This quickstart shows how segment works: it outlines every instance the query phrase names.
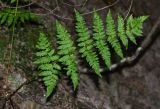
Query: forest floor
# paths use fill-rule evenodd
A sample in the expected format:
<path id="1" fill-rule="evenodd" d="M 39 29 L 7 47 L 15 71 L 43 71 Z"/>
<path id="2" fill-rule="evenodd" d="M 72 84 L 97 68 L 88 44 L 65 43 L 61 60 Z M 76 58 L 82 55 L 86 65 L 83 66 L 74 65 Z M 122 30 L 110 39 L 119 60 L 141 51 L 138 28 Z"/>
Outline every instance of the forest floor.
<path id="1" fill-rule="evenodd" d="M 7 67 L 6 64 L 8 61 L 8 49 L 10 49 L 10 45 L 9 41 L 11 33 L 3 29 L 0 30 L 0 109 L 160 109 L 160 41 L 160 34 L 157 35 L 153 40 L 151 45 L 147 49 L 139 58 L 134 64 L 120 68 L 116 69 L 111 72 L 103 72 L 103 78 L 99 78 L 95 77 L 92 73 L 90 75 L 84 73 L 80 74 L 80 83 L 77 92 L 74 92 L 72 87 L 68 80 L 64 75 L 59 82 L 56 90 L 50 98 L 46 102 L 45 92 L 45 88 L 42 81 L 41 83 L 39 79 L 32 80 L 33 75 L 35 71 L 35 65 L 33 64 L 35 49 L 35 44 L 37 40 L 39 32 L 43 31 L 47 32 L 49 36 L 53 37 L 55 34 L 53 31 L 55 30 L 53 22 L 57 19 L 61 20 L 65 24 L 69 27 L 73 36 L 75 35 L 74 30 L 74 21 L 69 19 L 73 19 L 73 6 L 64 3 L 59 5 L 59 9 L 55 11 L 56 15 L 50 13 L 43 18 L 42 23 L 44 26 L 35 24 L 31 25 L 28 25 L 15 29 L 14 43 L 11 63 Z M 160 16 L 160 0 L 154 0 L 151 1 L 147 0 L 133 0 L 133 5 L 131 0 L 119 0 L 116 2 L 113 0 L 106 0 L 106 2 L 99 0 L 88 0 L 84 6 L 76 6 L 77 9 L 81 10 L 81 12 L 86 13 L 91 12 L 94 8 L 98 9 L 116 3 L 110 7 L 113 13 L 114 17 L 118 15 L 118 13 L 126 17 L 128 13 L 135 16 L 144 15 L 150 15 L 149 20 L 146 21 L 144 25 L 144 38 L 139 39 L 139 46 L 148 35 L 157 21 Z M 80 4 L 84 2 L 83 0 L 70 0 L 69 4 L 75 5 Z M 108 12 L 108 8 L 106 8 L 99 11 L 99 12 L 104 20 L 107 12 Z M 91 29 L 91 14 L 87 14 L 85 16 L 88 25 Z M 48 6 L 50 2 L 49 0 L 44 1 L 42 0 L 42 4 L 49 8 L 54 9 L 54 5 Z M 45 14 L 46 10 L 40 8 L 36 9 L 35 7 L 35 12 L 40 12 L 41 14 Z M 137 46 L 133 45 L 129 50 L 133 55 L 136 50 Z M 54 40 L 51 41 L 54 43 Z"/>

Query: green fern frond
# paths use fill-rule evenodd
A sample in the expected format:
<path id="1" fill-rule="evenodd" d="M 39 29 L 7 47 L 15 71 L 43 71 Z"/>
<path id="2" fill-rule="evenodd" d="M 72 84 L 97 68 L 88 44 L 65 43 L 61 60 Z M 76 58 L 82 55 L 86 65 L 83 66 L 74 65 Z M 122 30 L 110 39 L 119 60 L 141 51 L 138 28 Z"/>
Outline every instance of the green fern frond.
<path id="1" fill-rule="evenodd" d="M 96 43 L 96 47 L 97 47 L 99 51 L 102 56 L 102 57 L 104 60 L 107 67 L 110 68 L 111 64 L 111 54 L 109 49 L 106 43 L 105 42 L 105 35 L 103 22 L 99 15 L 98 16 L 97 12 L 94 12 L 93 19 L 93 33 L 94 31 L 93 36 L 94 40 L 95 38 Z"/>
<path id="2" fill-rule="evenodd" d="M 87 27 L 84 19 L 80 14 L 79 12 L 75 10 L 76 22 L 76 32 L 77 32 L 79 37 L 78 40 L 78 45 L 80 48 L 79 52 L 82 53 L 82 57 L 85 57 L 90 66 L 92 67 L 97 75 L 101 77 L 99 64 L 98 57 L 94 51 L 92 50 L 94 46 L 93 45 L 93 41 L 90 37 L 89 31 Z"/>
<path id="3" fill-rule="evenodd" d="M 122 16 L 118 15 L 118 35 L 120 39 L 121 40 L 123 45 L 127 48 L 128 48 L 128 39 L 125 32 L 125 28 L 124 19 L 123 20 Z"/>
<path id="4" fill-rule="evenodd" d="M 111 11 L 109 9 L 109 12 L 108 12 L 106 20 L 107 30 L 108 41 L 111 45 L 117 54 L 118 55 L 122 58 L 123 58 L 123 54 L 121 46 L 118 39 L 117 38 L 115 27 L 114 21 L 112 17 Z"/>
<path id="5" fill-rule="evenodd" d="M 40 33 L 40 36 L 37 44 L 36 47 L 39 51 L 36 53 L 37 59 L 34 63 L 37 64 L 40 71 L 39 76 L 42 76 L 43 78 L 44 83 L 47 88 L 46 96 L 49 97 L 55 88 L 58 80 L 58 73 L 60 69 L 61 71 L 61 67 L 56 63 L 59 59 L 59 56 L 55 55 L 54 49 L 53 51 L 51 45 L 49 42 L 47 38 L 44 33 Z"/>
<path id="6" fill-rule="evenodd" d="M 19 23 L 24 23 L 28 21 L 36 21 L 38 18 L 35 14 L 25 10 L 17 10 L 16 15 L 15 14 L 15 10 L 11 9 L 4 9 L 0 11 L 0 23 L 1 25 L 4 24 L 8 26 L 9 27 L 16 25 Z"/>
<path id="7" fill-rule="evenodd" d="M 58 54 L 62 57 L 58 60 L 61 62 L 65 65 L 67 66 L 67 75 L 70 76 L 74 87 L 74 91 L 77 87 L 79 82 L 79 78 L 78 71 L 76 63 L 76 59 L 75 55 L 76 51 L 72 39 L 71 41 L 71 37 L 70 35 L 63 25 L 61 24 L 57 21 L 56 20 L 57 34 L 57 41 L 59 45 L 58 47 L 58 51 L 59 49 Z"/>

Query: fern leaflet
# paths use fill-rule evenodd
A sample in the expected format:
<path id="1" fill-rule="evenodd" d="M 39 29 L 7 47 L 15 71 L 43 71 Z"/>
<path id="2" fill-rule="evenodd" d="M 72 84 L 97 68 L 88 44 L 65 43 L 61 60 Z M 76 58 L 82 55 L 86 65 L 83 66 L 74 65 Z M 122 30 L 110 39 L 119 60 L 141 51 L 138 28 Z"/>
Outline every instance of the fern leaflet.
<path id="1" fill-rule="evenodd" d="M 38 65 L 40 70 L 39 76 L 42 76 L 43 78 L 44 83 L 47 88 L 46 96 L 49 97 L 55 88 L 55 87 L 57 83 L 58 77 L 58 73 L 61 68 L 57 63 L 56 63 L 59 58 L 59 56 L 55 55 L 55 51 L 53 50 L 52 49 L 52 48 L 46 36 L 44 35 L 46 34 L 40 33 L 40 36 L 37 44 L 36 47 L 39 51 L 36 54 L 37 58 L 38 58 L 34 63 Z"/>
<path id="2" fill-rule="evenodd" d="M 82 57 L 86 57 L 86 59 L 89 64 L 95 71 L 97 75 L 101 77 L 100 70 L 99 62 L 97 57 L 96 53 L 92 50 L 94 46 L 93 45 L 93 41 L 90 37 L 89 31 L 87 27 L 86 28 L 86 24 L 83 17 L 81 16 L 79 12 L 75 10 L 76 20 L 76 32 L 77 32 L 79 37 L 78 40 L 78 45 L 80 48 L 79 52 L 82 53 Z"/>
<path id="3" fill-rule="evenodd" d="M 123 45 L 127 48 L 128 48 L 128 41 L 125 31 L 124 18 L 123 20 L 122 16 L 118 15 L 118 36 L 120 37 L 120 41 L 121 40 Z"/>
<path id="4" fill-rule="evenodd" d="M 130 16 L 129 17 L 127 21 L 127 28 L 126 33 L 128 37 L 130 40 L 131 41 L 135 44 L 137 44 L 136 41 L 136 40 L 132 31 L 133 27 L 132 28 L 134 19 L 132 15 Z"/>
<path id="5" fill-rule="evenodd" d="M 16 15 L 15 17 L 15 10 L 9 9 L 4 9 L 0 11 L 0 23 L 1 25 L 4 24 L 8 26 L 9 27 L 13 26 L 15 23 L 15 25 L 19 23 L 24 23 L 28 21 L 36 21 L 38 18 L 35 14 L 25 10 L 17 10 Z"/>
<path id="6" fill-rule="evenodd" d="M 61 56 L 60 61 L 61 62 L 65 65 L 67 66 L 67 75 L 70 76 L 74 87 L 74 91 L 77 87 L 79 82 L 79 78 L 76 62 L 75 52 L 76 53 L 75 49 L 76 49 L 73 45 L 73 40 L 72 42 L 71 37 L 67 30 L 66 30 L 64 26 L 63 26 L 57 21 L 56 20 L 57 33 L 57 37 L 58 41 L 57 41 L 59 45 L 58 48 L 59 51 L 58 52 L 59 55 Z"/>
<path id="7" fill-rule="evenodd" d="M 111 64 L 111 54 L 109 49 L 105 42 L 105 34 L 104 29 L 103 22 L 99 15 L 98 16 L 97 12 L 94 12 L 93 19 L 93 29 L 94 33 L 93 34 L 93 38 L 95 39 L 96 43 L 96 47 L 97 47 L 99 51 L 102 56 L 102 57 L 104 60 L 107 67 L 110 68 Z"/>
<path id="8" fill-rule="evenodd" d="M 114 21 L 112 17 L 112 16 L 110 9 L 107 15 L 106 21 L 107 25 L 107 31 L 108 41 L 114 49 L 118 56 L 119 55 L 122 59 L 123 57 L 123 55 L 121 47 L 119 42 L 117 38 L 115 27 Z"/>

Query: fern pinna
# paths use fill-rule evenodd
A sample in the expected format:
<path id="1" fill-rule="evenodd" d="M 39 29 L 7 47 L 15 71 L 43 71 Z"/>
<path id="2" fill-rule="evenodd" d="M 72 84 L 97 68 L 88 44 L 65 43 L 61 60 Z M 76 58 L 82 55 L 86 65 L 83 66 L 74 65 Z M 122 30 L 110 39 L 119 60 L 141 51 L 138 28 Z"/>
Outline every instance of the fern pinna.
<path id="1" fill-rule="evenodd" d="M 87 27 L 84 19 L 79 12 L 75 10 L 76 22 L 76 31 L 78 34 L 78 45 L 80 48 L 79 52 L 82 54 L 82 57 L 85 57 L 90 66 L 94 69 L 97 75 L 101 77 L 100 70 L 100 68 L 98 58 L 96 54 L 93 50 L 94 46 L 93 41 L 90 36 L 89 31 Z"/>
<path id="2" fill-rule="evenodd" d="M 55 55 L 55 51 L 52 49 L 51 45 L 48 40 L 46 36 L 44 35 L 46 34 L 40 33 L 40 36 L 37 44 L 36 47 L 39 51 L 36 53 L 37 59 L 34 63 L 37 64 L 40 71 L 39 76 L 42 76 L 43 78 L 44 83 L 47 88 L 47 91 L 46 96 L 49 97 L 55 88 L 55 87 L 57 83 L 59 70 L 61 70 L 61 68 L 57 63 L 58 59 L 59 61 L 59 56 L 57 55 Z"/>
<path id="3" fill-rule="evenodd" d="M 77 87 L 79 82 L 79 78 L 78 73 L 76 62 L 76 57 L 75 53 L 76 53 L 75 49 L 76 49 L 73 44 L 73 40 L 72 42 L 71 37 L 67 30 L 66 30 L 64 26 L 57 21 L 56 20 L 57 40 L 58 45 L 59 43 L 58 50 L 59 50 L 58 53 L 61 57 L 59 60 L 61 62 L 65 65 L 67 66 L 67 75 L 70 76 L 74 87 L 74 91 Z"/>
<path id="4" fill-rule="evenodd" d="M 10 5 L 6 7 L 2 7 L 2 9 L 0 11 L 0 25 L 4 25 L 8 27 L 13 27 L 18 24 L 24 23 L 30 21 L 37 21 L 38 17 L 37 15 L 25 9 L 21 9 L 19 6 L 19 3 L 25 4 L 31 1 L 29 0 L 0 0 L 3 2 L 7 2 L 4 4 Z M 10 6 L 12 7 L 9 7 Z M 13 8 L 14 7 L 16 8 Z"/>
<path id="5" fill-rule="evenodd" d="M 124 46 L 125 46 L 126 50 L 128 47 L 128 41 L 125 30 L 125 24 L 124 20 L 122 16 L 118 15 L 118 28 L 117 26 L 118 30 L 117 28 L 119 38 Z"/>
<path id="6" fill-rule="evenodd" d="M 13 26 L 19 23 L 24 23 L 28 21 L 35 21 L 39 18 L 33 13 L 25 10 L 17 10 L 16 12 L 16 16 L 15 14 L 15 10 L 13 9 L 4 9 L 0 11 L 0 23 L 1 25 L 4 24 L 9 27 Z"/>
<path id="7" fill-rule="evenodd" d="M 106 41 L 106 36 L 105 34 L 103 22 L 101 18 L 100 17 L 97 12 L 94 12 L 93 17 L 93 38 L 94 38 L 96 43 L 95 43 L 97 48 L 98 48 L 99 51 L 102 56 L 102 57 L 104 60 L 107 67 L 110 68 L 111 64 L 111 54 L 109 49 L 107 45 L 105 39 Z"/>
<path id="8" fill-rule="evenodd" d="M 118 39 L 117 38 L 116 30 L 115 29 L 115 25 L 114 21 L 112 17 L 112 16 L 110 9 L 107 15 L 106 21 L 106 25 L 107 31 L 106 29 L 107 39 L 108 41 L 111 45 L 117 54 L 118 55 L 122 58 L 123 58 L 123 53 L 121 47 L 121 46 Z"/>

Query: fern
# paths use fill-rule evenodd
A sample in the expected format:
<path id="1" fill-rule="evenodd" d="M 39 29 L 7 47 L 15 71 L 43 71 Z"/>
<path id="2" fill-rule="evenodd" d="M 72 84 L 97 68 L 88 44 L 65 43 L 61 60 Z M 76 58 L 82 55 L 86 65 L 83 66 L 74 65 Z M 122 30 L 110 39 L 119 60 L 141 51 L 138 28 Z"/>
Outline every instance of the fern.
<path id="1" fill-rule="evenodd" d="M 45 35 L 46 34 L 40 33 L 40 36 L 37 44 L 36 47 L 39 51 L 36 54 L 36 55 L 38 58 L 34 63 L 38 65 L 40 70 L 39 76 L 42 76 L 43 78 L 44 83 L 47 88 L 46 96 L 49 97 L 55 88 L 55 87 L 57 83 L 58 77 L 58 73 L 61 68 L 56 62 L 57 62 L 58 59 L 59 61 L 59 56 L 57 55 L 55 55 L 55 51 L 51 49 L 53 48 L 51 46 L 50 44 Z"/>
<path id="2" fill-rule="evenodd" d="M 79 12 L 75 10 L 76 20 L 77 21 L 76 24 L 76 30 L 78 34 L 79 38 L 78 39 L 78 45 L 80 48 L 79 52 L 82 53 L 82 57 L 86 57 L 86 59 L 89 64 L 95 71 L 97 75 L 101 77 L 100 70 L 99 62 L 97 57 L 96 53 L 92 50 L 94 46 L 93 45 L 93 41 L 90 36 L 89 31 L 87 27 L 83 17 L 81 16 Z"/>
<path id="3" fill-rule="evenodd" d="M 10 27 L 19 23 L 24 23 L 28 21 L 36 21 L 38 18 L 35 14 L 25 10 L 17 10 L 16 15 L 15 14 L 15 10 L 9 9 L 4 9 L 0 11 L 0 23 L 1 25 L 4 24 L 8 26 L 9 27 Z"/>
<path id="4" fill-rule="evenodd" d="M 134 35 L 133 36 L 132 27 L 132 23 L 134 20 L 132 15 L 130 16 L 129 17 L 127 21 L 127 28 L 126 33 L 128 37 L 130 40 L 131 41 L 135 44 L 138 44 L 136 43 L 136 39 Z"/>
<path id="5" fill-rule="evenodd" d="M 125 32 L 125 28 L 124 19 L 123 20 L 122 16 L 118 15 L 118 35 L 120 39 L 121 40 L 123 45 L 127 48 L 128 48 L 128 40 Z"/>
<path id="6" fill-rule="evenodd" d="M 118 55 L 122 58 L 123 58 L 123 54 L 122 51 L 121 46 L 117 38 L 115 27 L 114 21 L 112 17 L 112 16 L 110 9 L 107 15 L 106 21 L 107 25 L 107 31 L 108 41 L 111 45 L 117 54 Z"/>
<path id="7" fill-rule="evenodd" d="M 93 38 L 95 39 L 96 43 L 96 47 L 97 47 L 99 51 L 102 56 L 102 57 L 104 60 L 107 67 L 110 68 L 111 64 L 111 54 L 109 49 L 105 42 L 105 34 L 104 29 L 103 22 L 99 15 L 95 12 L 94 11 L 93 20 L 93 29 L 94 33 L 93 34 Z"/>
<path id="8" fill-rule="evenodd" d="M 75 54 L 76 50 L 75 52 L 75 47 L 73 45 L 73 40 L 72 42 L 71 37 L 67 30 L 66 30 L 64 26 L 63 26 L 57 21 L 56 20 L 57 33 L 58 45 L 59 43 L 58 50 L 59 50 L 58 53 L 61 57 L 59 60 L 61 62 L 65 65 L 67 66 L 67 75 L 70 76 L 74 87 L 74 91 L 77 87 L 79 82 L 79 77 L 77 71 L 78 73 L 77 69 L 76 60 Z"/>

